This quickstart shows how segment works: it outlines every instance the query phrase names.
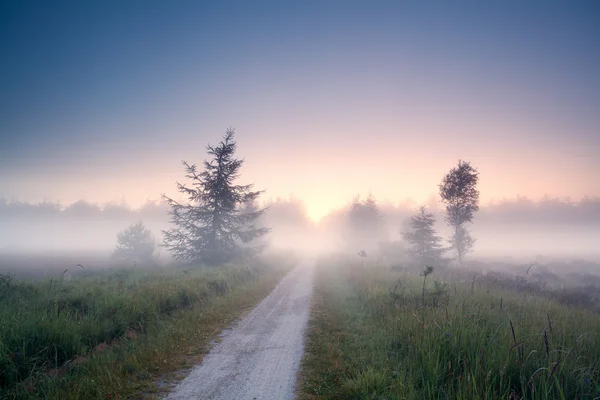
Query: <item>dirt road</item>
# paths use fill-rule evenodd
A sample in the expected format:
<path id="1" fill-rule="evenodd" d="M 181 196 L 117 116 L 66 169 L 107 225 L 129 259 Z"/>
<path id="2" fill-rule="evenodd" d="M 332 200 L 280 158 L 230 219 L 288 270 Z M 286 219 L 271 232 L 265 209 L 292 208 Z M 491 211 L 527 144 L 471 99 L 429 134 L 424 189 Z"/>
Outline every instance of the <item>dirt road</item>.
<path id="1" fill-rule="evenodd" d="M 224 333 L 222 341 L 216 345 L 204 359 L 203 363 L 193 369 L 189 375 L 168 395 L 167 399 L 256 400 L 278 400 L 293 399 L 297 372 L 303 352 L 303 336 L 309 313 L 309 301 L 312 291 L 314 261 L 301 263 L 286 275 L 270 295 L 263 300 L 249 315 Z"/>

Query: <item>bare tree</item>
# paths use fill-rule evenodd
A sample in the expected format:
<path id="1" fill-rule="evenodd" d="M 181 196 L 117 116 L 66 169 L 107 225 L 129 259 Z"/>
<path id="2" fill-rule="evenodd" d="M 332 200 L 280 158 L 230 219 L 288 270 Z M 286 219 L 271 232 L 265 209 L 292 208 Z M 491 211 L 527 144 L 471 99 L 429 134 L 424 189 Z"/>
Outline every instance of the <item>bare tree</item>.
<path id="1" fill-rule="evenodd" d="M 257 199 L 263 191 L 252 191 L 253 185 L 238 185 L 234 183 L 239 176 L 239 172 L 244 160 L 234 158 L 236 147 L 233 129 L 228 129 L 222 141 L 215 147 L 208 145 L 206 150 L 213 160 L 204 161 L 204 171 L 199 173 L 196 165 L 191 165 L 183 161 L 186 172 L 186 177 L 192 181 L 191 188 L 177 182 L 177 189 L 188 197 L 189 204 L 182 204 L 164 195 L 163 197 L 171 208 L 169 215 L 176 228 L 164 231 L 164 246 L 178 259 L 203 262 L 208 265 L 215 265 L 258 254 L 262 248 L 248 245 L 254 240 L 267 234 L 270 229 L 255 226 L 256 221 L 267 209 L 256 210 L 246 207 Z M 239 211 L 245 206 L 244 212 Z"/>
<path id="2" fill-rule="evenodd" d="M 453 233 L 449 241 L 453 250 L 455 251 L 459 265 L 462 265 L 466 254 L 471 251 L 475 241 L 471 236 L 465 225 L 472 222 L 474 215 L 479 209 L 479 192 L 476 187 L 479 179 L 479 174 L 477 170 L 471 166 L 469 162 L 459 160 L 458 166 L 452 169 L 449 173 L 445 175 L 439 187 L 441 200 L 446 204 L 446 221 L 453 229 Z"/>

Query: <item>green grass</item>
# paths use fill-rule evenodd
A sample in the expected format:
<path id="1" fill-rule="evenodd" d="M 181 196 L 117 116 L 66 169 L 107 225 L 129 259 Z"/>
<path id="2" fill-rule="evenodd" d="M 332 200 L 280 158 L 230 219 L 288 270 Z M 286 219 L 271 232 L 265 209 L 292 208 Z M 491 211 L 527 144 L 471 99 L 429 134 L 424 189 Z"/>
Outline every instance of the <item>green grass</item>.
<path id="1" fill-rule="evenodd" d="M 299 391 L 301 399 L 592 399 L 600 397 L 600 315 L 589 310 L 563 305 L 547 296 L 540 297 L 509 289 L 499 291 L 475 284 L 471 293 L 471 282 L 443 284 L 436 281 L 436 271 L 427 278 L 427 287 L 424 306 L 421 297 L 423 278 L 405 273 L 330 260 L 321 264 L 318 270 Z"/>
<path id="2" fill-rule="evenodd" d="M 0 283 L 0 398 L 111 398 L 148 397 L 160 390 L 155 381 L 199 361 L 216 334 L 266 295 L 292 264 L 288 261 L 281 263 L 263 263 L 245 267 L 229 265 L 214 269 L 199 269 L 123 270 L 102 276 L 69 280 L 56 279 L 33 283 L 12 281 L 4 275 Z"/>

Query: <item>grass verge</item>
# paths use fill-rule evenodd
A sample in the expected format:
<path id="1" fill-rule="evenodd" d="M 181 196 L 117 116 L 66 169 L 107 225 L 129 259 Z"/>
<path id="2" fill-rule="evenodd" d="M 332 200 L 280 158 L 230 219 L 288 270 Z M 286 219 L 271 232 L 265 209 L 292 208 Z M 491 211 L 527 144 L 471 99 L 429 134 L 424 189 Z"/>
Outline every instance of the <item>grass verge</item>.
<path id="1" fill-rule="evenodd" d="M 1 398 L 95 399 L 150 398 L 166 389 L 165 381 L 178 376 L 177 372 L 200 361 L 210 342 L 220 331 L 266 296 L 293 264 L 279 260 L 249 267 L 227 266 L 212 270 L 164 270 L 145 273 L 140 271 L 124 271 L 88 280 L 78 279 L 70 282 L 50 281 L 35 283 L 3 281 L 0 293 L 0 369 Z"/>
<path id="2" fill-rule="evenodd" d="M 600 315 L 589 310 L 562 305 L 556 301 L 505 288 L 502 292 L 465 282 L 440 282 L 435 280 L 435 271 L 428 279 L 424 295 L 422 277 L 386 269 L 362 268 L 337 261 L 330 260 L 319 265 L 316 272 L 316 283 L 298 392 L 300 399 L 592 399 L 600 397 Z"/>

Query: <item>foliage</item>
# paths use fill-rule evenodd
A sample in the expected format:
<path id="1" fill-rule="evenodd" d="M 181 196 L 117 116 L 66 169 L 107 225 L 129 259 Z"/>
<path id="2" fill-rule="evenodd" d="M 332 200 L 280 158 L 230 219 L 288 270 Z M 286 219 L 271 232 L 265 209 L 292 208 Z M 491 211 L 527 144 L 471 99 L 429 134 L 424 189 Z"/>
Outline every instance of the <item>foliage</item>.
<path id="1" fill-rule="evenodd" d="M 451 249 L 455 250 L 460 265 L 462 265 L 464 261 L 465 256 L 472 251 L 476 240 L 471 236 L 469 229 L 465 226 L 461 225 L 456 227 L 449 240 L 450 245 Z"/>
<path id="2" fill-rule="evenodd" d="M 443 255 L 446 250 L 441 244 L 442 238 L 436 234 L 434 227 L 435 221 L 434 214 L 426 211 L 424 206 L 421 206 L 418 213 L 410 218 L 410 224 L 413 230 L 410 232 L 404 232 L 402 235 L 407 242 L 411 244 L 411 248 L 408 251 L 412 258 L 421 265 L 428 265 L 432 264 L 438 266 L 444 262 Z"/>
<path id="3" fill-rule="evenodd" d="M 369 195 L 365 200 L 361 200 L 360 196 L 356 196 L 353 201 L 347 215 L 347 223 L 344 232 L 344 239 L 348 248 L 355 249 L 359 248 L 364 249 L 375 249 L 383 235 L 382 228 L 382 218 L 376 202 L 373 196 Z"/>
<path id="4" fill-rule="evenodd" d="M 136 265 L 140 264 L 147 265 L 153 265 L 156 261 L 156 245 L 154 237 L 151 231 L 144 226 L 142 222 L 130 225 L 127 229 L 121 232 L 117 236 L 117 246 L 113 253 L 113 258 L 120 261 L 124 261 Z"/>
<path id="5" fill-rule="evenodd" d="M 254 240 L 264 236 L 269 232 L 268 228 L 254 226 L 255 222 L 267 209 L 240 213 L 240 207 L 245 204 L 250 204 L 259 197 L 262 191 L 252 191 L 253 185 L 238 185 L 234 183 L 239 175 L 244 160 L 234 158 L 236 143 L 234 139 L 234 130 L 228 129 L 222 141 L 215 147 L 208 145 L 206 150 L 213 160 L 204 161 L 204 171 L 199 173 L 196 165 L 191 165 L 183 161 L 187 178 L 192 180 L 191 187 L 177 183 L 178 191 L 188 197 L 189 204 L 182 204 L 164 195 L 163 196 L 171 208 L 169 215 L 176 228 L 164 231 L 164 245 L 176 259 L 205 262 L 209 266 L 257 255 L 262 247 L 248 245 Z"/>
<path id="6" fill-rule="evenodd" d="M 445 175 L 439 187 L 439 191 L 442 202 L 446 204 L 446 221 L 454 230 L 450 240 L 452 247 L 456 253 L 459 264 L 462 265 L 465 256 L 473 247 L 474 241 L 464 224 L 471 223 L 475 212 L 479 211 L 479 191 L 476 189 L 479 177 L 478 171 L 467 162 L 459 160 L 458 166 L 452 169 L 449 173 Z"/>

